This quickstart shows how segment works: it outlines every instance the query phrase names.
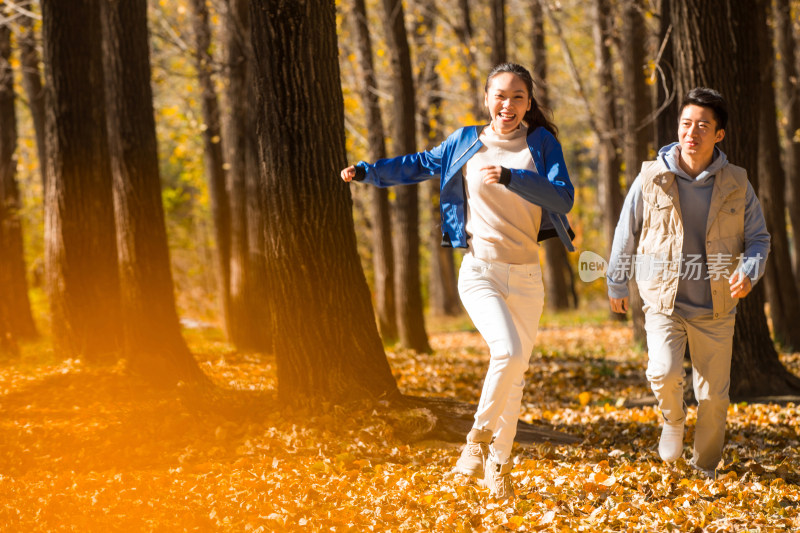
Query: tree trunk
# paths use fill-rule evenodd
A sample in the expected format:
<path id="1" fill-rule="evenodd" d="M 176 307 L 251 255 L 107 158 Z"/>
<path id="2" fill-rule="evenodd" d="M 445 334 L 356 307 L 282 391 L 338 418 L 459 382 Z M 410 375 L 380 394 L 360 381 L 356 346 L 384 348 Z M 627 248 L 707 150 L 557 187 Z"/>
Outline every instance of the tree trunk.
<path id="1" fill-rule="evenodd" d="M 2 206 L 0 220 L 0 232 L 4 233 L 3 246 L 0 250 L 0 262 L 4 262 L 6 284 L 0 289 L 7 313 L 6 318 L 10 335 L 18 339 L 30 339 L 37 336 L 36 328 L 33 320 L 28 293 L 24 256 L 22 227 L 19 212 L 21 205 L 16 179 L 16 165 L 17 131 L 13 72 L 10 61 L 11 57 L 11 32 L 8 25 L 0 26 L 0 202 Z"/>
<path id="2" fill-rule="evenodd" d="M 301 5 L 292 0 L 251 3 L 251 21 L 259 105 L 257 109 L 261 176 L 264 186 L 262 200 L 270 225 L 265 245 L 270 290 L 273 297 L 272 327 L 275 334 L 279 399 L 293 403 L 320 401 L 336 402 L 359 398 L 395 397 L 399 395 L 377 331 L 369 291 L 357 253 L 349 189 L 339 178 L 339 170 L 345 166 L 343 101 L 339 73 L 334 0 L 311 0 Z"/>
<path id="3" fill-rule="evenodd" d="M 784 151 L 783 167 L 785 171 L 786 185 L 786 199 L 793 231 L 793 256 L 795 285 L 800 291 L 800 137 L 796 133 L 800 128 L 800 82 L 795 58 L 800 59 L 800 54 L 796 53 L 797 43 L 792 32 L 791 4 L 789 0 L 775 0 L 774 18 L 776 47 L 779 59 L 777 63 L 778 85 L 778 101 L 782 116 Z"/>
<path id="4" fill-rule="evenodd" d="M 117 357 L 121 342 L 120 291 L 112 191 L 112 178 L 107 139 L 103 83 L 100 14 L 98 0 L 42 0 L 45 79 L 47 100 L 46 135 L 48 151 L 46 168 L 48 184 L 45 201 L 46 276 L 51 309 L 54 346 L 65 356 L 85 357 L 90 362 L 108 361 Z"/>
<path id="5" fill-rule="evenodd" d="M 263 270 L 267 266 L 254 263 L 256 256 L 252 254 L 259 240 L 263 241 L 263 222 L 258 210 L 248 209 L 249 198 L 257 198 L 257 191 L 248 192 L 248 182 L 252 181 L 251 188 L 256 182 L 257 168 L 249 168 L 249 163 L 255 156 L 254 152 L 255 125 L 251 114 L 252 51 L 250 43 L 249 0 L 229 0 L 225 23 L 225 44 L 227 56 L 228 82 L 226 91 L 228 114 L 224 130 L 228 168 L 227 177 L 230 205 L 230 244 L 228 333 L 230 341 L 240 350 L 252 350 L 269 351 L 271 347 L 263 325 L 269 314 L 268 299 L 258 293 L 263 290 Z"/>
<path id="6" fill-rule="evenodd" d="M 559 239 L 548 239 L 542 243 L 545 256 L 543 278 L 548 308 L 555 311 L 568 309 L 571 305 L 577 307 L 576 291 L 570 289 L 574 284 L 574 279 L 565 248 Z M 537 94 L 534 95 L 539 105 L 546 108 L 550 106 L 546 82 L 547 74 L 547 65 L 544 26 L 544 16 L 540 0 L 531 0 L 532 28 L 533 66 L 533 75 L 538 87 Z"/>
<path id="7" fill-rule="evenodd" d="M 611 57 L 609 27 L 611 16 L 609 0 L 594 0 L 594 22 L 593 29 L 595 49 L 596 73 L 599 87 L 598 118 L 602 129 L 599 133 L 598 187 L 603 215 L 603 226 L 609 255 L 623 199 L 620 183 L 620 163 L 615 144 L 617 125 L 613 68 Z M 624 315 L 611 314 L 619 319 L 624 319 Z"/>
<path id="8" fill-rule="evenodd" d="M 175 306 L 159 174 L 156 133 L 152 98 L 146 0 L 105 0 L 101 6 L 104 35 L 104 64 L 109 147 L 114 179 L 114 199 L 120 272 L 124 351 L 130 370 L 158 385 L 173 386 L 179 381 L 203 382 L 204 376 L 181 336 L 179 321 Z"/>
<path id="9" fill-rule="evenodd" d="M 24 15 L 21 19 L 21 33 L 19 37 L 20 57 L 22 72 L 22 83 L 27 99 L 34 127 L 41 178 L 44 192 L 46 186 L 45 162 L 46 158 L 45 133 L 45 95 L 41 79 L 39 54 L 36 48 L 36 38 L 32 18 Z"/>
<path id="10" fill-rule="evenodd" d="M 209 25 L 209 15 L 206 0 L 191 0 L 193 12 L 193 25 L 196 48 L 196 59 L 198 78 L 202 92 L 202 109 L 205 128 L 202 132 L 204 147 L 204 157 L 214 224 L 217 260 L 218 288 L 224 326 L 230 339 L 231 335 L 230 301 L 231 255 L 231 207 L 228 199 L 221 134 L 221 125 L 218 101 L 212 74 L 213 66 L 213 59 L 210 52 L 211 44 L 211 33 Z"/>
<path id="11" fill-rule="evenodd" d="M 422 352 L 430 352 L 424 321 L 419 267 L 420 257 L 418 186 L 408 185 L 395 188 L 396 197 L 393 212 L 393 243 L 395 262 L 395 292 L 399 339 L 402 347 Z M 393 151 L 398 155 L 416 152 L 415 127 L 415 96 L 410 54 L 404 22 L 404 12 L 401 0 L 382 0 L 384 20 L 394 79 Z"/>
<path id="12" fill-rule="evenodd" d="M 483 104 L 483 91 L 478 73 L 477 61 L 475 57 L 475 53 L 473 37 L 473 30 L 471 22 L 471 12 L 469 0 L 458 0 L 458 6 L 459 12 L 455 29 L 456 34 L 461 43 L 464 57 L 466 71 L 473 89 L 470 100 L 473 114 L 476 121 L 480 121 L 485 115 Z"/>
<path id="13" fill-rule="evenodd" d="M 767 270 L 764 279 L 773 325 L 774 338 L 787 351 L 800 351 L 800 328 L 795 326 L 800 315 L 800 296 L 797 291 L 793 274 L 787 232 L 785 193 L 785 176 L 780 158 L 780 145 L 776 120 L 777 114 L 773 84 L 775 78 L 774 59 L 775 52 L 771 44 L 772 35 L 766 23 L 770 7 L 768 1 L 763 3 L 766 11 L 759 26 L 758 42 L 762 43 L 759 63 L 761 71 L 760 111 L 758 165 L 760 198 L 768 229 L 771 235 L 771 257 L 766 266 Z"/>
<path id="14" fill-rule="evenodd" d="M 394 288 L 394 258 L 392 246 L 392 233 L 388 190 L 383 188 L 370 187 L 368 192 L 370 199 L 370 210 L 369 214 L 372 228 L 372 254 L 373 260 L 375 301 L 379 330 L 385 343 L 394 343 L 398 336 L 396 307 Z M 360 95 L 365 114 L 367 129 L 368 157 L 371 162 L 386 157 L 383 120 L 377 94 L 377 84 L 372 55 L 372 45 L 365 4 L 364 0 L 355 0 L 351 14 L 351 24 L 355 35 L 357 60 L 360 67 Z"/>
<path id="15" fill-rule="evenodd" d="M 673 39 L 674 55 L 677 60 L 676 76 L 678 95 L 685 95 L 692 87 L 705 86 L 719 90 L 730 104 L 732 113 L 722 147 L 732 162 L 747 169 L 751 183 L 758 192 L 758 169 L 757 154 L 760 108 L 756 105 L 736 105 L 742 102 L 759 102 L 759 47 L 770 45 L 763 42 L 753 42 L 753 36 L 759 35 L 759 24 L 763 24 L 763 0 L 757 0 L 756 9 L 750 4 L 729 0 L 708 0 L 701 2 L 674 0 L 671 5 L 671 19 L 675 25 Z M 735 332 L 733 342 L 730 397 L 737 398 L 789 393 L 796 393 L 800 388 L 800 380 L 788 372 L 781 364 L 769 333 L 764 308 L 763 286 L 759 284 L 749 296 L 740 301 L 737 311 Z"/>
<path id="16" fill-rule="evenodd" d="M 638 174 L 642 163 L 648 159 L 648 138 L 643 129 L 649 113 L 651 99 L 645 79 L 644 70 L 646 63 L 645 53 L 646 49 L 645 20 L 642 12 L 644 8 L 640 0 L 625 0 L 622 7 L 622 45 L 620 49 L 625 100 L 624 114 L 625 126 L 623 133 L 623 150 L 625 165 L 626 188 L 630 188 Z M 632 316 L 634 340 L 642 345 L 646 342 L 644 320 L 643 303 L 634 277 L 629 282 L 629 302 Z"/>
<path id="17" fill-rule="evenodd" d="M 505 13 L 505 0 L 490 0 L 491 15 L 492 19 L 491 50 L 491 55 L 492 67 L 507 61 L 507 55 Z"/>
<path id="18" fill-rule="evenodd" d="M 655 65 L 657 74 L 656 85 L 655 109 L 662 109 L 656 118 L 654 131 L 655 149 L 657 150 L 666 145 L 677 140 L 678 106 L 680 97 L 677 93 L 675 65 L 672 42 L 675 38 L 672 26 L 670 7 L 672 0 L 661 0 L 659 32 L 658 37 L 660 56 Z"/>
<path id="19" fill-rule="evenodd" d="M 434 1 L 416 2 L 416 14 L 413 34 L 416 51 L 418 76 L 417 80 L 418 118 L 421 144 L 427 147 L 439 144 L 444 138 L 440 126 L 442 122 L 441 110 L 442 108 L 441 81 L 435 69 L 438 59 L 434 44 L 436 32 L 435 23 L 432 13 L 437 9 Z M 426 233 L 430 257 L 428 284 L 428 306 L 431 314 L 441 316 L 458 316 L 462 311 L 458 294 L 455 267 L 452 248 L 442 247 L 441 217 L 439 204 L 439 179 L 434 179 L 425 184 L 423 203 L 429 211 L 431 222 Z"/>

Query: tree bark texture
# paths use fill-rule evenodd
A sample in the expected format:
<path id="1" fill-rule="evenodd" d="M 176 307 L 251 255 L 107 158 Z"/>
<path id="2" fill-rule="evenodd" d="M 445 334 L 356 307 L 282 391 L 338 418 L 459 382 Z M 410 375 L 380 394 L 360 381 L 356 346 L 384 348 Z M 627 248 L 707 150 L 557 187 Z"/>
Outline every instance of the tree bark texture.
<path id="1" fill-rule="evenodd" d="M 796 51 L 799 45 L 793 34 L 791 14 L 791 4 L 789 0 L 775 0 L 774 19 L 775 42 L 779 59 L 776 64 L 779 107 L 782 115 L 784 151 L 783 165 L 786 178 L 786 199 L 793 231 L 793 256 L 795 284 L 800 291 L 800 138 L 796 133 L 800 128 L 800 83 L 796 61 L 800 61 L 800 54 Z"/>
<path id="2" fill-rule="evenodd" d="M 436 9 L 436 3 L 432 1 L 416 2 L 416 13 L 413 32 L 418 76 L 416 85 L 417 91 L 419 132 L 422 145 L 427 148 L 438 144 L 444 139 L 440 126 L 442 122 L 441 111 L 442 107 L 441 82 L 435 69 L 438 59 L 433 42 L 436 37 L 436 29 L 433 14 Z M 439 203 L 440 180 L 434 179 L 424 185 L 423 205 L 428 207 L 431 222 L 426 233 L 430 257 L 428 277 L 428 306 L 431 314 L 441 316 L 457 316 L 462 313 L 457 287 L 454 257 L 452 248 L 442 247 L 441 217 Z"/>
<path id="3" fill-rule="evenodd" d="M 643 14 L 644 7 L 641 0 L 624 0 L 622 7 L 622 44 L 620 51 L 622 66 L 623 92 L 626 104 L 624 108 L 623 154 L 625 163 L 626 188 L 629 189 L 639 172 L 642 162 L 648 159 L 649 142 L 643 126 L 650 111 L 651 97 L 645 78 L 644 68 L 646 64 L 646 49 L 645 20 Z M 629 283 L 629 300 L 633 326 L 634 340 L 643 345 L 646 341 L 643 304 L 636 281 L 633 277 Z"/>
<path id="4" fill-rule="evenodd" d="M 224 325 L 230 339 L 231 335 L 230 299 L 231 259 L 231 207 L 228 197 L 224 164 L 221 124 L 218 100 L 212 74 L 213 68 L 213 59 L 210 52 L 211 44 L 211 32 L 209 24 L 209 14 L 206 0 L 191 0 L 193 15 L 193 27 L 196 47 L 195 56 L 199 83 L 202 91 L 201 103 L 205 128 L 202 133 L 204 148 L 204 157 L 213 217 L 216 248 L 216 261 L 218 280 L 218 290 Z"/>
<path id="5" fill-rule="evenodd" d="M 173 386 L 179 381 L 194 382 L 203 381 L 204 376 L 181 336 L 179 321 L 175 306 L 159 174 L 156 133 L 152 98 L 146 0 L 104 0 L 101 7 L 104 33 L 104 63 L 109 146 L 114 180 L 114 197 L 120 277 L 124 352 L 132 371 L 159 385 Z"/>
<path id="6" fill-rule="evenodd" d="M 421 352 L 430 352 L 424 320 L 420 276 L 418 185 L 408 185 L 395 188 L 396 197 L 393 208 L 393 246 L 395 261 L 395 292 L 399 339 L 402 347 Z M 401 0 L 382 0 L 384 23 L 394 79 L 393 149 L 396 155 L 416 152 L 415 125 L 415 95 L 410 53 L 404 21 L 404 12 Z"/>
<path id="7" fill-rule="evenodd" d="M 733 0 L 708 0 L 701 2 L 686 0 L 672 0 L 670 16 L 674 24 L 673 51 L 677 61 L 676 76 L 678 95 L 682 98 L 692 87 L 703 86 L 718 89 L 728 102 L 731 114 L 721 147 L 733 163 L 746 168 L 753 187 L 758 191 L 758 167 L 757 154 L 760 108 L 756 105 L 748 105 L 759 101 L 759 47 L 770 45 L 763 42 L 753 42 L 760 24 L 764 24 L 763 0 L 757 0 L 756 10 L 750 2 L 744 3 Z M 800 386 L 800 380 L 788 372 L 780 363 L 771 338 L 764 311 L 763 285 L 759 284 L 751 294 L 739 302 L 733 344 L 730 396 L 736 398 L 796 392 Z"/>
<path id="8" fill-rule="evenodd" d="M 505 16 L 505 0 L 490 0 L 490 5 L 492 21 L 491 48 L 491 56 L 492 67 L 507 61 L 507 46 Z"/>
<path id="9" fill-rule="evenodd" d="M 225 45 L 227 57 L 228 82 L 226 92 L 228 113 L 224 130 L 228 166 L 227 177 L 230 206 L 230 264 L 228 330 L 230 340 L 239 350 L 252 350 L 269 351 L 271 347 L 264 324 L 268 319 L 268 299 L 263 296 L 263 281 L 265 265 L 254 264 L 255 241 L 263 240 L 263 223 L 259 210 L 248 210 L 250 173 L 257 175 L 257 168 L 249 168 L 249 161 L 255 157 L 255 124 L 252 118 L 251 90 L 253 62 L 252 49 L 250 42 L 249 0 L 229 0 L 225 23 Z M 254 235 L 251 239 L 251 225 Z"/>
<path id="10" fill-rule="evenodd" d="M 395 279 L 390 204 L 388 190 L 383 188 L 371 187 L 368 192 L 370 199 L 370 210 L 369 214 L 372 231 L 371 239 L 374 277 L 374 296 L 379 330 L 385 343 L 394 343 L 398 337 L 397 317 L 394 287 Z M 367 125 L 368 158 L 371 162 L 386 157 L 383 120 L 377 93 L 377 82 L 374 67 L 372 42 L 364 0 L 354 0 L 350 18 L 356 41 L 356 55 L 360 70 L 360 95 Z"/>
<path id="11" fill-rule="evenodd" d="M 297 403 L 319 400 L 332 402 L 365 397 L 398 396 L 398 389 L 390 370 L 376 326 L 368 288 L 357 253 L 349 188 L 337 177 L 345 164 L 343 101 L 337 55 L 335 8 L 333 0 L 251 2 L 252 35 L 259 102 L 257 109 L 261 175 L 264 189 L 261 201 L 270 221 L 265 248 L 274 311 L 271 315 L 278 369 L 278 393 L 281 400 Z"/>
<path id="12" fill-rule="evenodd" d="M 45 202 L 45 237 L 46 273 L 55 348 L 64 355 L 84 357 L 91 362 L 107 361 L 118 356 L 121 340 L 120 295 L 112 189 L 111 165 L 108 152 L 101 42 L 100 7 L 98 0 L 42 0 L 42 8 L 46 97 L 47 187 Z"/>
<path id="13" fill-rule="evenodd" d="M 24 257 L 22 224 L 19 212 L 21 205 L 16 178 L 17 159 L 15 153 L 17 146 L 17 130 L 15 106 L 16 99 L 11 62 L 11 49 L 10 28 L 6 25 L 0 27 L 0 205 L 0 230 L 3 234 L 2 247 L 0 251 L 0 262 L 4 263 L 5 279 L 0 279 L 0 294 L 7 312 L 7 329 L 13 337 L 20 339 L 29 339 L 37 336 L 37 331 L 34 323 L 29 300 Z"/>
<path id="14" fill-rule="evenodd" d="M 800 316 L 800 295 L 796 288 L 793 272 L 787 230 L 785 192 L 785 174 L 781 163 L 775 95 L 773 84 L 775 76 L 775 52 L 771 43 L 772 34 L 766 23 L 770 9 L 768 0 L 764 5 L 765 13 L 759 26 L 758 40 L 761 44 L 760 79 L 761 84 L 759 112 L 760 120 L 759 133 L 758 168 L 760 198 L 771 239 L 770 259 L 767 264 L 764 281 L 772 319 L 775 340 L 787 351 L 800 351 L 800 330 L 797 326 L 797 321 Z"/>
<path id="15" fill-rule="evenodd" d="M 568 260 L 566 249 L 559 239 L 548 239 L 542 243 L 545 257 L 543 275 L 547 305 L 550 310 L 564 310 L 572 307 L 577 307 L 577 294 L 574 288 L 574 276 Z M 550 107 L 549 96 L 546 82 L 547 74 L 547 66 L 544 24 L 544 15 L 540 0 L 531 0 L 533 63 L 533 76 L 537 86 L 535 97 L 538 104 L 546 108 Z"/>
<path id="16" fill-rule="evenodd" d="M 22 71 L 22 82 L 33 122 L 40 168 L 40 174 L 44 191 L 46 184 L 45 162 L 46 158 L 45 133 L 45 96 L 41 78 L 40 59 L 36 46 L 36 37 L 33 25 L 33 19 L 27 16 L 23 16 L 20 23 L 21 29 L 21 35 L 19 36 L 20 60 Z"/>

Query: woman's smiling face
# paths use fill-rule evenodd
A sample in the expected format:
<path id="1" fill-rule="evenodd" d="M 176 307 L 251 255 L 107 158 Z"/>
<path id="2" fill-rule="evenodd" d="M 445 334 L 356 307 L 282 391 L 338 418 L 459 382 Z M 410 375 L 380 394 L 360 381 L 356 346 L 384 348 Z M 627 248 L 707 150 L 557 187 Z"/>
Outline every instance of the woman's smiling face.
<path id="1" fill-rule="evenodd" d="M 485 104 L 490 112 L 492 129 L 497 133 L 504 134 L 512 132 L 518 128 L 525 114 L 531 107 L 531 96 L 524 81 L 511 72 L 501 72 L 491 78 L 485 96 Z"/>

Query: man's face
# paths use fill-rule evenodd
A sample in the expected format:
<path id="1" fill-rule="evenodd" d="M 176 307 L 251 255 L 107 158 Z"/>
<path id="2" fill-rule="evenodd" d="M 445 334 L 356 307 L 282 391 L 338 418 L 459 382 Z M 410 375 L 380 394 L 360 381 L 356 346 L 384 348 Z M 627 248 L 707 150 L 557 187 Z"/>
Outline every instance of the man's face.
<path id="1" fill-rule="evenodd" d="M 681 112 L 678 133 L 682 156 L 701 161 L 710 160 L 716 143 L 721 141 L 724 137 L 724 130 L 718 128 L 713 112 L 710 108 L 693 105 L 687 105 Z"/>

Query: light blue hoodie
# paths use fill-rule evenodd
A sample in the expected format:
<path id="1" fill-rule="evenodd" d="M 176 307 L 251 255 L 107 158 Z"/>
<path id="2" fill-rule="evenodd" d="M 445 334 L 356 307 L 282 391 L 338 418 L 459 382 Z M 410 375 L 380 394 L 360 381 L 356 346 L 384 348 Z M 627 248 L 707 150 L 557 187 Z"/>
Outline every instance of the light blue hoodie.
<path id="1" fill-rule="evenodd" d="M 680 147 L 678 142 L 660 148 L 658 159 L 668 170 L 676 175 L 684 230 L 682 256 L 685 260 L 695 258 L 700 270 L 698 276 L 697 267 L 682 263 L 675 304 L 675 312 L 688 319 L 711 313 L 713 307 L 705 250 L 705 234 L 711 197 L 716 173 L 728 163 L 726 155 L 716 147 L 711 164 L 694 179 L 682 170 L 677 162 L 680 152 Z M 631 276 L 630 261 L 624 261 L 620 258 L 632 258 L 635 252 L 637 239 L 641 229 L 643 213 L 641 174 L 632 184 L 624 203 L 616 229 L 606 277 L 609 297 L 622 298 L 628 296 L 627 283 Z M 759 201 L 748 182 L 745 200 L 744 241 L 744 260 L 738 269 L 746 274 L 754 285 L 763 274 L 766 259 L 769 251 L 770 239 Z"/>

